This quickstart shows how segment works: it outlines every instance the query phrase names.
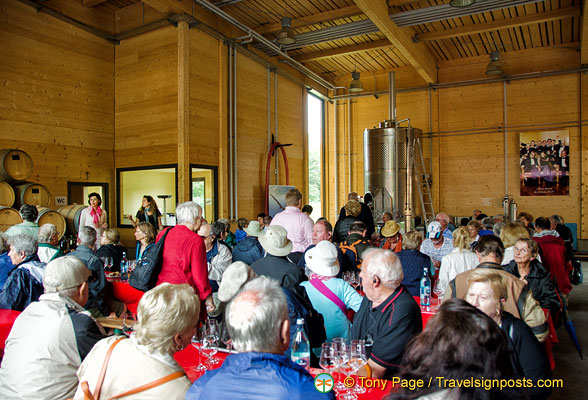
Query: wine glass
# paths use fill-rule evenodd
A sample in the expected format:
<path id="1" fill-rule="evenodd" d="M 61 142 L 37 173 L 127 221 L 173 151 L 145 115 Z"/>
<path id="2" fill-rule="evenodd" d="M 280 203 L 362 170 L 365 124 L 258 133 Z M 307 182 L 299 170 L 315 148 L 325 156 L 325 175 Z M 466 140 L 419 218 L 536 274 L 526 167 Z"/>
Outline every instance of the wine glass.
<path id="1" fill-rule="evenodd" d="M 208 369 L 206 365 L 202 363 L 201 355 L 202 339 L 201 332 L 202 334 L 202 332 L 199 328 L 194 335 L 191 340 L 191 343 L 195 348 L 197 352 L 198 356 L 198 364 L 194 369 L 195 371 L 200 372 L 204 371 Z"/>
<path id="2" fill-rule="evenodd" d="M 334 389 L 337 391 L 344 391 L 348 388 L 342 383 L 341 378 L 340 362 L 338 362 L 342 360 L 338 356 L 340 350 L 345 350 L 347 346 L 346 338 L 338 337 L 332 339 L 331 345 L 333 354 L 335 367 L 332 372 L 335 372 L 335 370 L 339 370 L 338 379 L 335 384 Z"/>
<path id="3" fill-rule="evenodd" d="M 215 340 L 219 340 L 220 336 L 220 332 L 218 324 L 218 321 L 215 319 L 210 319 L 210 318 L 205 321 L 207 335 L 211 335 L 215 337 Z"/>
<path id="4" fill-rule="evenodd" d="M 220 361 L 214 357 L 218 350 L 218 347 L 217 343 L 218 339 L 213 335 L 208 334 L 203 337 L 201 350 L 204 352 L 208 359 L 207 363 L 211 365 L 218 364 Z"/>
<path id="5" fill-rule="evenodd" d="M 335 361 L 337 366 L 343 373 L 347 378 L 354 369 L 351 363 L 350 356 L 350 346 L 346 346 L 337 350 L 335 354 Z M 357 396 L 344 385 L 343 384 L 344 389 L 340 391 L 338 399 L 342 400 L 356 400 Z"/>
<path id="6" fill-rule="evenodd" d="M 229 334 L 226 323 L 223 323 L 222 326 L 220 335 L 220 339 L 227 349 L 229 353 L 231 353 L 232 347 L 232 340 Z"/>
<path id="7" fill-rule="evenodd" d="M 122 329 L 123 333 L 128 337 L 130 337 L 134 330 L 134 324 L 136 323 L 136 319 L 135 314 L 129 311 L 128 311 L 123 314 Z"/>
<path id="8" fill-rule="evenodd" d="M 350 363 L 352 367 L 355 374 L 357 374 L 360 368 L 361 368 L 367 364 L 367 358 L 365 346 L 365 340 L 360 339 L 356 339 L 351 341 L 350 350 Z M 366 392 L 365 388 L 357 384 L 357 380 L 355 384 L 351 390 L 357 394 L 362 394 Z"/>
<path id="9" fill-rule="evenodd" d="M 327 371 L 329 373 L 336 368 L 335 358 L 334 355 L 333 346 L 331 342 L 324 342 L 321 347 L 321 351 L 319 363 L 320 367 Z"/>
<path id="10" fill-rule="evenodd" d="M 439 308 L 441 304 L 444 294 L 445 289 L 443 283 L 440 282 L 440 279 L 437 279 L 433 291 L 437 298 L 437 304 L 436 308 Z"/>

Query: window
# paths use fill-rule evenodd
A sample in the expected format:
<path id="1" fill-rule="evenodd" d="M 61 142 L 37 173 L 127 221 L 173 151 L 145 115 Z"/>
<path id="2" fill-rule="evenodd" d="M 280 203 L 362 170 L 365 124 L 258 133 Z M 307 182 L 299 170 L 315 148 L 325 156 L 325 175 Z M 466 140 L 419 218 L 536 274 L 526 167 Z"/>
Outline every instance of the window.
<path id="1" fill-rule="evenodd" d="M 217 206 L 217 167 L 213 166 L 197 165 L 191 165 L 191 199 L 200 205 L 203 209 L 203 216 L 209 223 L 216 221 L 218 213 Z"/>
<path id="2" fill-rule="evenodd" d="M 117 204 L 117 223 L 119 227 L 132 227 L 127 217 L 130 213 L 134 218 L 141 206 L 143 196 L 148 195 L 152 196 L 156 202 L 159 210 L 162 215 L 162 225 L 171 226 L 175 225 L 175 209 L 177 201 L 177 168 L 174 164 L 164 166 L 151 166 L 132 168 L 117 169 L 117 191 L 118 195 Z"/>
<path id="3" fill-rule="evenodd" d="M 307 128 L 308 134 L 308 174 L 308 185 L 309 202 L 313 209 L 311 218 L 315 221 L 322 216 L 321 192 L 322 176 L 322 144 L 324 132 L 324 102 L 315 95 L 310 94 L 307 96 L 308 118 L 308 124 Z"/>

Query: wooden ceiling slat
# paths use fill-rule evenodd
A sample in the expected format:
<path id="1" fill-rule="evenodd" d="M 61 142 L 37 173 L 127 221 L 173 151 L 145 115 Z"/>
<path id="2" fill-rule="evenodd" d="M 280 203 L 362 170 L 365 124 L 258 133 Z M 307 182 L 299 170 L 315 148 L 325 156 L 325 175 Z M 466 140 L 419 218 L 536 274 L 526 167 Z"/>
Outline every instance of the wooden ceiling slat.
<path id="1" fill-rule="evenodd" d="M 303 62 L 329 57 L 333 57 L 345 54 L 354 53 L 365 51 L 372 49 L 384 47 L 389 47 L 393 45 L 386 39 L 377 41 L 365 43 L 360 43 L 355 45 L 335 48 L 329 50 L 315 51 L 317 52 L 307 53 L 301 56 L 295 57 L 296 61 Z"/>
<path id="2" fill-rule="evenodd" d="M 554 33 L 554 40 L 556 45 L 562 44 L 562 36 L 561 25 L 560 21 L 554 21 L 552 22 Z"/>

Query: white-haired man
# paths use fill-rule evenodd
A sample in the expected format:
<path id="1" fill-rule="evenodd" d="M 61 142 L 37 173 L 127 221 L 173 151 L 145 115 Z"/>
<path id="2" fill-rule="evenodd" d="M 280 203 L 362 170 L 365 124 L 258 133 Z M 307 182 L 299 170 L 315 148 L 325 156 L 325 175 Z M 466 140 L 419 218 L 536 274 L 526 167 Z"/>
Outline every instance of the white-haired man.
<path id="1" fill-rule="evenodd" d="M 59 244 L 59 233 L 55 225 L 47 223 L 42 225 L 39 229 L 38 236 L 38 249 L 37 253 L 40 261 L 47 263 L 59 257 L 65 256 L 64 254 L 58 246 Z"/>
<path id="2" fill-rule="evenodd" d="M 21 234 L 9 238 L 10 250 L 8 254 L 14 267 L 9 273 L 6 281 L 0 293 L 0 309 L 9 309 L 18 311 L 22 311 L 32 302 L 36 301 L 43 292 L 42 282 L 44 273 L 45 263 L 40 262 L 37 255 L 37 241 L 31 236 L 27 234 Z"/>
<path id="3" fill-rule="evenodd" d="M 234 297 L 227 307 L 225 316 L 228 330 L 234 347 L 240 353 L 229 356 L 220 368 L 208 371 L 193 384 L 186 395 L 186 400 L 209 399 L 241 400 L 246 398 L 267 399 L 336 399 L 333 392 L 322 394 L 316 390 L 312 376 L 304 369 L 283 355 L 289 344 L 290 339 L 288 313 L 286 297 L 276 281 L 266 277 L 257 277 L 243 286 L 241 292 Z"/>
<path id="4" fill-rule="evenodd" d="M 422 322 L 420 308 L 410 293 L 402 285 L 403 274 L 401 262 L 393 252 L 382 249 L 367 250 L 360 274 L 362 280 L 365 296 L 359 310 L 355 316 L 351 335 L 352 339 L 365 339 L 368 362 L 372 370 L 372 377 L 376 378 L 389 377 L 399 369 L 405 346 L 412 337 L 422 331 Z"/>
<path id="5" fill-rule="evenodd" d="M 41 295 L 38 301 L 33 303 L 17 318 L 7 339 L 5 352 L 0 370 L 0 398 L 11 399 L 64 399 L 72 397 L 78 384 L 76 372 L 82 361 L 90 351 L 96 342 L 104 337 L 104 332 L 83 308 L 88 299 L 89 294 L 88 279 L 91 273 L 78 258 L 67 256 L 56 259 L 47 265 L 43 281 L 45 294 Z"/>
<path id="6" fill-rule="evenodd" d="M 169 230 L 164 243 L 162 268 L 157 281 L 157 285 L 166 282 L 173 284 L 187 284 L 194 288 L 201 301 L 205 301 L 207 310 L 211 311 L 215 309 L 212 297 L 212 291 L 208 277 L 208 267 L 204 239 L 197 234 L 203 222 L 201 206 L 193 201 L 177 204 L 176 211 L 176 217 L 177 225 Z M 158 242 L 167 230 L 163 229 L 157 236 Z"/>
<path id="7" fill-rule="evenodd" d="M 435 220 L 441 224 L 442 233 L 445 238 L 452 239 L 452 232 L 449 228 L 450 218 L 448 214 L 441 212 L 436 215 L 436 219 Z"/>
<path id="8" fill-rule="evenodd" d="M 224 272 L 232 262 L 232 256 L 231 251 L 228 246 L 220 242 L 214 234 L 213 234 L 211 225 L 207 223 L 203 223 L 197 233 L 203 239 L 205 246 L 209 280 L 219 282 L 221 281 Z"/>
<path id="9" fill-rule="evenodd" d="M 106 282 L 103 264 L 94 251 L 94 247 L 97 237 L 97 232 L 94 228 L 87 226 L 81 226 L 78 233 L 77 246 L 76 250 L 69 254 L 81 260 L 92 273 L 89 286 L 89 298 L 86 304 L 86 309 L 90 311 L 93 316 L 109 316 L 109 310 L 105 300 L 105 290 Z"/>

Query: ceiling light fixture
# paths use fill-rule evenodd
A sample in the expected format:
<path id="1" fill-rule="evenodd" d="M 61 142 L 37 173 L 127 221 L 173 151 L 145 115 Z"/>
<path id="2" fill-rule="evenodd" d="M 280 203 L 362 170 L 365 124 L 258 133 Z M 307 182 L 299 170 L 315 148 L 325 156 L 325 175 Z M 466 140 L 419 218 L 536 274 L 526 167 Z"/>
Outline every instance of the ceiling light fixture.
<path id="1" fill-rule="evenodd" d="M 292 23 L 292 19 L 288 17 L 283 17 L 281 20 L 282 31 L 278 35 L 276 42 L 281 45 L 287 45 L 294 44 L 296 41 L 295 35 L 291 27 Z"/>
<path id="2" fill-rule="evenodd" d="M 490 61 L 488 65 L 487 64 L 486 73 L 488 75 L 503 75 L 504 73 L 502 63 L 499 56 L 499 51 L 495 51 L 490 53 Z"/>
<path id="3" fill-rule="evenodd" d="M 351 72 L 352 80 L 350 83 L 348 90 L 352 93 L 358 93 L 364 91 L 363 86 L 360 80 L 360 73 L 356 71 Z"/>
<path id="4" fill-rule="evenodd" d="M 473 5 L 475 2 L 475 0 L 451 0 L 449 3 L 450 6 L 459 8 L 462 7 L 467 7 Z"/>

